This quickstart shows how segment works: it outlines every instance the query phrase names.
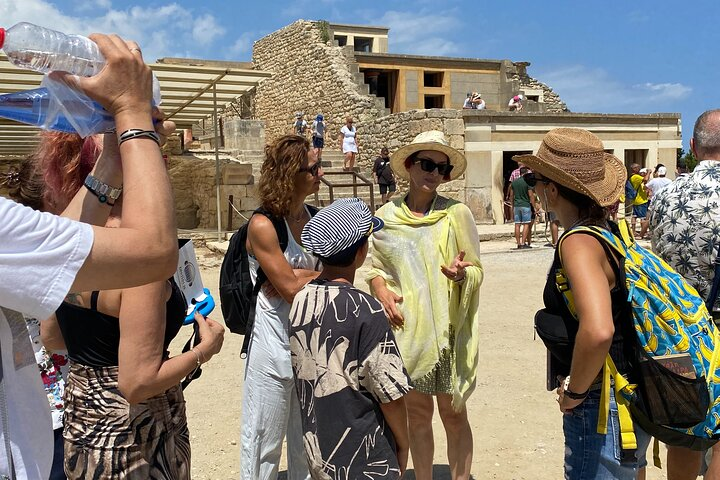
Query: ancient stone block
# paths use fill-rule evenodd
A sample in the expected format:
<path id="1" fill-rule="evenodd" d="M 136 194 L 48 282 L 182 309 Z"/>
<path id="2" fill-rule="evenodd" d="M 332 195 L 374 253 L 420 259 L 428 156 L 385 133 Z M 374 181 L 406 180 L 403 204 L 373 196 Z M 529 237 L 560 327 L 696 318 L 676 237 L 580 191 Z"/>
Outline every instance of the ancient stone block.
<path id="1" fill-rule="evenodd" d="M 445 132 L 450 135 L 464 135 L 465 126 L 463 119 L 448 119 L 444 121 Z"/>
<path id="2" fill-rule="evenodd" d="M 462 135 L 449 135 L 449 142 L 451 147 L 460 150 L 464 150 L 464 136 Z"/>
<path id="3" fill-rule="evenodd" d="M 253 210 L 257 209 L 260 205 L 259 203 L 259 199 L 255 197 L 244 197 L 240 199 L 240 207 L 236 207 L 239 209 L 246 210 Z"/>
<path id="4" fill-rule="evenodd" d="M 460 117 L 460 111 L 456 109 L 428 109 L 427 114 L 428 118 L 456 118 Z"/>
<path id="5" fill-rule="evenodd" d="M 198 219 L 198 209 L 197 205 L 193 205 L 192 207 L 183 209 L 176 209 L 176 220 L 177 228 L 182 229 L 193 229 L 197 228 L 199 222 Z"/>
<path id="6" fill-rule="evenodd" d="M 166 140 L 166 142 L 162 149 L 163 153 L 175 155 L 182 155 L 182 143 L 181 139 L 179 135 L 170 135 Z"/>

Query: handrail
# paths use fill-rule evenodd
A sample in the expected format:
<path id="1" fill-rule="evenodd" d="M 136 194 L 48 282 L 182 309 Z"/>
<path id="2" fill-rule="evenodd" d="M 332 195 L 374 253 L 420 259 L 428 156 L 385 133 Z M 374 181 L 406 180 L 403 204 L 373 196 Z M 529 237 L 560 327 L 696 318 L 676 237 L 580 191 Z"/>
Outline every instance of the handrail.
<path id="1" fill-rule="evenodd" d="M 234 196 L 229 194 L 228 199 L 228 203 L 230 208 L 228 210 L 228 214 L 227 231 L 233 231 L 233 211 L 247 222 L 249 219 L 244 215 L 235 207 L 234 202 Z"/>
<path id="2" fill-rule="evenodd" d="M 335 199 L 335 193 L 333 189 L 343 187 L 353 187 L 353 196 L 357 198 L 358 186 L 366 186 L 369 188 L 370 198 L 370 208 L 371 212 L 375 213 L 374 185 L 373 182 L 360 173 L 353 171 L 338 171 L 336 172 L 325 172 L 324 176 L 320 177 L 320 181 L 328 187 L 330 200 L 331 204 Z M 352 183 L 341 183 L 333 182 L 326 178 L 328 176 L 340 176 L 342 175 L 352 175 Z M 320 207 L 319 192 L 315 192 L 315 206 Z"/>

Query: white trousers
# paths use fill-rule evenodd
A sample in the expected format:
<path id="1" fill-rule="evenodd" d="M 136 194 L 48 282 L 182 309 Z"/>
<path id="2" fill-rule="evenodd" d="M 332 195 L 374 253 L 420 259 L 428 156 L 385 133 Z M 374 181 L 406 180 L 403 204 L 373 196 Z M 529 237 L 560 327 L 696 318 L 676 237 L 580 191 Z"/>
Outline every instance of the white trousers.
<path id="1" fill-rule="evenodd" d="M 240 479 L 245 480 L 273 480 L 277 478 L 282 449 L 283 438 L 287 435 L 288 480 L 310 480 L 302 437 L 301 414 L 293 377 L 287 329 L 287 313 L 276 312 L 264 312 L 258 309 L 252 334 L 247 361 L 242 406 Z"/>

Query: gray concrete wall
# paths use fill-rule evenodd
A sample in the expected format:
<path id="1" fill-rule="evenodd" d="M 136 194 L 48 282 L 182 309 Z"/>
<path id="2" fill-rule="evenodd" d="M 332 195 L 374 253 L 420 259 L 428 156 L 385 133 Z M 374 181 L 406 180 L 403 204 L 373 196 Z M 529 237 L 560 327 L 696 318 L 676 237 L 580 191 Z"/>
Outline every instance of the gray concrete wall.
<path id="1" fill-rule="evenodd" d="M 424 108 L 424 105 L 420 105 L 419 101 L 418 84 L 418 71 L 408 70 L 405 75 L 406 80 L 405 82 L 406 86 L 405 88 L 406 100 L 406 104 L 409 108 L 414 105 L 418 108 Z"/>
<path id="2" fill-rule="evenodd" d="M 486 108 L 497 110 L 500 105 L 501 100 L 500 93 L 500 74 L 450 72 L 451 105 L 448 108 L 462 108 L 467 93 L 475 91 L 480 92 L 486 103 Z"/>

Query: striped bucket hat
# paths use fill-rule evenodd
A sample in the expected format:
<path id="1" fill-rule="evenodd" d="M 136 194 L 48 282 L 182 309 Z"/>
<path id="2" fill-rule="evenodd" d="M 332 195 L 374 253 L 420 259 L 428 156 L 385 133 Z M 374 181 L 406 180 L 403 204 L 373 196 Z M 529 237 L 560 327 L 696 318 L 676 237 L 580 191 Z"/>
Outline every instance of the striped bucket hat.
<path id="1" fill-rule="evenodd" d="M 309 251 L 322 259 L 332 258 L 355 246 L 364 238 L 381 229 L 384 225 L 382 220 L 373 216 L 366 204 L 358 198 L 338 199 L 330 205 L 320 210 L 304 227 L 301 236 L 302 245 Z"/>

